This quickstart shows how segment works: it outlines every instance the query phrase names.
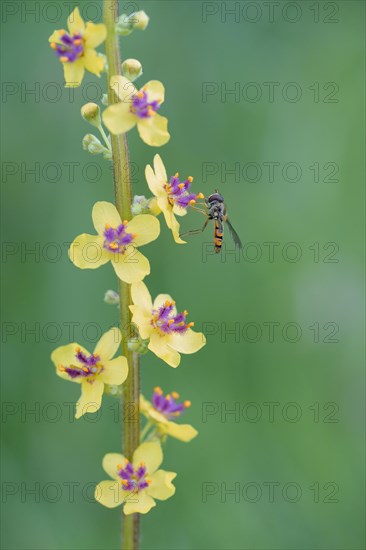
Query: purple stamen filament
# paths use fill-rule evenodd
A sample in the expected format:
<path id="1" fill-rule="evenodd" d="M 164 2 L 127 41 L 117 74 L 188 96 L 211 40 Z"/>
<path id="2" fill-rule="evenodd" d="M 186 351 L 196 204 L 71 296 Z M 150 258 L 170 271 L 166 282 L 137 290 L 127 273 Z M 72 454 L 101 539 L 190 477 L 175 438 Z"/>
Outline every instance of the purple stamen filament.
<path id="1" fill-rule="evenodd" d="M 193 179 L 190 175 L 184 182 L 180 182 L 179 175 L 177 172 L 175 175 L 170 178 L 170 183 L 165 185 L 165 189 L 168 195 L 168 200 L 172 207 L 175 204 L 181 208 L 186 209 L 190 206 L 194 205 L 198 199 L 204 198 L 204 195 L 201 193 L 195 194 L 190 192 L 190 189 Z"/>
<path id="2" fill-rule="evenodd" d="M 104 244 L 104 248 L 111 252 L 122 254 L 126 251 L 126 247 L 133 242 L 137 235 L 131 234 L 126 232 L 126 230 L 128 223 L 126 220 L 116 228 L 112 228 L 108 223 L 105 227 L 104 236 L 105 237 Z"/>
<path id="3" fill-rule="evenodd" d="M 156 411 L 162 414 L 168 419 L 180 416 L 185 409 L 191 405 L 190 401 L 178 402 L 179 395 L 177 392 L 173 392 L 164 396 L 163 392 L 160 387 L 156 387 L 153 394 L 152 399 L 152 403 Z"/>
<path id="4" fill-rule="evenodd" d="M 60 38 L 62 44 L 54 43 L 56 42 L 51 43 L 51 48 L 54 49 L 56 54 L 59 58 L 61 62 L 73 62 L 83 55 L 84 51 L 83 40 L 81 33 L 76 33 L 72 35 L 69 34 L 64 31 L 64 34 Z"/>
<path id="5" fill-rule="evenodd" d="M 186 310 L 183 312 L 175 315 L 175 302 L 166 301 L 158 310 L 153 309 L 152 312 L 153 316 L 151 322 L 154 328 L 162 335 L 173 334 L 171 333 L 184 334 L 190 327 L 194 326 L 194 322 L 186 323 L 185 320 L 188 313 Z"/>
<path id="6" fill-rule="evenodd" d="M 136 469 L 126 458 L 125 466 L 119 465 L 117 466 L 118 470 L 118 475 L 121 479 L 122 488 L 127 491 L 131 491 L 138 492 L 148 487 L 151 482 L 151 479 L 146 478 L 147 474 L 145 463 L 141 463 Z"/>
<path id="7" fill-rule="evenodd" d="M 147 93 L 142 89 L 138 93 L 134 95 L 132 99 L 131 112 L 140 118 L 144 119 L 149 118 L 154 115 L 156 111 L 160 108 L 160 104 L 158 100 L 156 100 L 149 102 Z"/>
<path id="8" fill-rule="evenodd" d="M 91 382 L 96 376 L 102 372 L 103 368 L 99 362 L 101 358 L 97 355 L 88 355 L 84 353 L 77 347 L 75 355 L 76 359 L 76 363 L 68 366 L 59 365 L 58 367 L 60 371 L 65 372 L 73 379 L 78 378 L 84 378 Z"/>

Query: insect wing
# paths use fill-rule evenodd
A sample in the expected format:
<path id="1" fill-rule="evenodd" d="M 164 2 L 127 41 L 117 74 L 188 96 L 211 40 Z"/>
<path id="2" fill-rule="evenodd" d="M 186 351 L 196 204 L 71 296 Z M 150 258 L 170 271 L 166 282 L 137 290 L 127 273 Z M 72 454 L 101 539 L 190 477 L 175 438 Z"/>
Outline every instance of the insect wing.
<path id="1" fill-rule="evenodd" d="M 226 222 L 230 233 L 235 245 L 239 247 L 241 250 L 243 247 L 243 246 L 239 237 L 229 220 L 227 218 Z"/>

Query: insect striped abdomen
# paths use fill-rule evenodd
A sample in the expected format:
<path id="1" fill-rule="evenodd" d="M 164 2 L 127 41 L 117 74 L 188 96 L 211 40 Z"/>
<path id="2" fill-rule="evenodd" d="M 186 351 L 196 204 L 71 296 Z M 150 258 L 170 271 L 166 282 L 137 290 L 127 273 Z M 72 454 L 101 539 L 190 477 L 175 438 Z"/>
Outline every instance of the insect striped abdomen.
<path id="1" fill-rule="evenodd" d="M 221 223 L 216 219 L 215 222 L 214 237 L 215 251 L 216 253 L 220 253 L 222 245 L 223 235 L 223 228 Z"/>

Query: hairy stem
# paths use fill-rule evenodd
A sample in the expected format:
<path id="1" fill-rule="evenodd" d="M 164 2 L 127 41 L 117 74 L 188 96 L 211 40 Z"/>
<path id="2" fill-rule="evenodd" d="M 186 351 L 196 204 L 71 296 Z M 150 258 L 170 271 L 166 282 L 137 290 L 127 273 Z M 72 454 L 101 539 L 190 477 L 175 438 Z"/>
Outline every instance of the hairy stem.
<path id="1" fill-rule="evenodd" d="M 130 289 L 129 285 L 119 280 L 120 306 L 120 315 L 122 335 L 122 353 L 127 358 L 129 366 L 129 375 L 123 387 L 122 407 L 123 415 L 123 434 L 122 441 L 123 453 L 130 461 L 134 451 L 139 444 L 140 431 L 139 418 L 139 396 L 140 392 L 139 383 L 139 355 L 128 350 L 128 338 L 130 322 L 130 316 L 129 305 L 131 304 Z M 111 136 L 112 155 L 115 198 L 115 202 L 122 220 L 131 220 L 131 197 L 130 170 L 128 146 L 126 135 Z M 108 98 L 110 106 L 119 100 L 109 86 L 110 76 L 121 74 L 121 63 L 118 39 L 115 30 L 115 25 L 118 15 L 118 0 L 104 0 L 104 21 L 107 28 L 107 37 L 105 45 L 108 67 Z M 123 517 L 122 526 L 122 550 L 137 550 L 139 546 L 139 513 Z"/>

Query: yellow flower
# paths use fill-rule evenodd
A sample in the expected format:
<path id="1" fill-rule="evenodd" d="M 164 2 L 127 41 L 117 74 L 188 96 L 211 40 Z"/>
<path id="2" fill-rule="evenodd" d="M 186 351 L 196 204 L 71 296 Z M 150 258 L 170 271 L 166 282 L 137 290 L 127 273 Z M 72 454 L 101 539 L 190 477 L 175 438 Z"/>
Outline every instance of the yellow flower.
<path id="1" fill-rule="evenodd" d="M 142 339 L 150 339 L 148 348 L 160 358 L 172 367 L 177 367 L 181 361 L 180 353 L 191 354 L 196 352 L 204 346 L 206 342 L 205 336 L 201 333 L 196 333 L 190 328 L 195 323 L 186 323 L 187 311 L 177 314 L 175 303 L 169 295 L 165 294 L 158 295 L 153 304 L 149 291 L 143 282 L 135 283 L 131 286 L 131 294 L 133 303 L 130 307 L 131 312 L 133 313 L 132 322 L 136 324 Z"/>
<path id="2" fill-rule="evenodd" d="M 81 84 L 85 71 L 85 69 L 99 77 L 105 65 L 105 60 L 104 56 L 97 53 L 95 49 L 98 46 L 105 40 L 107 33 L 106 28 L 104 24 L 95 24 L 91 22 L 84 23 L 77 6 L 69 16 L 67 23 L 69 32 L 62 30 L 56 30 L 49 38 L 50 45 L 64 66 L 65 87 L 76 87 Z"/>
<path id="3" fill-rule="evenodd" d="M 52 352 L 51 358 L 56 367 L 56 371 L 57 375 L 64 379 L 81 384 L 81 396 L 76 406 L 76 412 L 75 417 L 79 418 L 85 413 L 98 411 L 100 407 L 105 384 L 120 385 L 126 380 L 128 372 L 128 366 L 126 358 L 121 356 L 112 359 L 116 352 L 120 344 L 121 338 L 121 331 L 117 328 L 113 328 L 102 336 L 91 355 L 85 348 L 76 343 L 71 343 L 67 345 L 59 347 Z"/>
<path id="4" fill-rule="evenodd" d="M 167 130 L 168 122 L 167 118 L 163 117 L 156 112 L 160 107 L 164 100 L 164 86 L 158 81 L 150 81 L 138 91 L 132 83 L 127 78 L 120 76 L 112 76 L 110 83 L 111 87 L 122 102 L 110 106 L 103 112 L 103 121 L 112 134 L 117 134 L 126 133 L 136 125 L 141 138 L 147 144 L 153 146 L 161 146 L 167 143 L 170 139 L 170 135 Z"/>
<path id="5" fill-rule="evenodd" d="M 163 456 L 160 443 L 156 442 L 147 442 L 140 445 L 134 453 L 132 463 L 127 460 L 123 455 L 115 453 L 109 453 L 104 456 L 103 467 L 112 480 L 100 482 L 95 488 L 95 499 L 101 504 L 109 508 L 113 508 L 124 503 L 123 511 L 125 515 L 136 513 L 146 514 L 152 507 L 156 506 L 155 499 L 166 500 L 175 494 L 175 488 L 171 481 L 176 477 L 176 473 L 158 469 L 162 462 Z"/>
<path id="6" fill-rule="evenodd" d="M 145 174 L 148 185 L 151 191 L 156 197 L 158 206 L 164 215 L 167 226 L 172 232 L 175 242 L 181 244 L 186 243 L 179 237 L 180 227 L 175 215 L 182 216 L 186 215 L 188 208 L 196 203 L 197 199 L 205 198 L 202 193 L 195 194 L 190 192 L 190 187 L 193 179 L 190 175 L 184 182 L 180 182 L 178 172 L 168 180 L 165 167 L 160 156 L 157 154 L 154 158 L 154 170 L 150 165 L 146 165 Z"/>
<path id="7" fill-rule="evenodd" d="M 137 250 L 137 248 L 156 239 L 160 232 L 160 223 L 153 215 L 137 215 L 130 221 L 122 221 L 116 208 L 112 203 L 100 201 L 94 205 L 92 213 L 93 222 L 98 235 L 82 234 L 75 238 L 69 249 L 69 257 L 76 266 L 82 269 L 95 269 L 110 261 L 118 277 L 123 281 L 130 283 L 140 281 L 150 273 L 150 265 L 148 259 Z"/>
<path id="8" fill-rule="evenodd" d="M 140 409 L 147 419 L 157 425 L 158 431 L 163 435 L 169 435 L 187 443 L 197 436 L 198 432 L 190 424 L 178 424 L 171 420 L 179 418 L 183 411 L 191 405 L 190 401 L 178 402 L 179 394 L 173 392 L 164 396 L 160 387 L 155 387 L 151 402 L 147 401 L 141 394 L 140 399 Z"/>

